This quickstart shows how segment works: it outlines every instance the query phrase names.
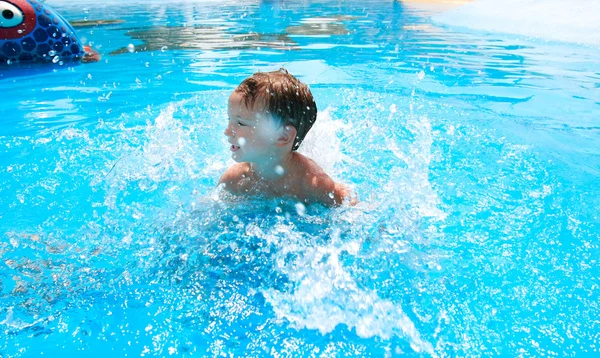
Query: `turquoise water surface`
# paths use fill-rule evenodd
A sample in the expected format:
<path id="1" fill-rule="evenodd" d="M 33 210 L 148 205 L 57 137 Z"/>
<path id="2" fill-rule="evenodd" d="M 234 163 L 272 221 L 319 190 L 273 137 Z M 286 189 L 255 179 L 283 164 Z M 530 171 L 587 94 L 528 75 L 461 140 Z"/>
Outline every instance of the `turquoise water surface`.
<path id="1" fill-rule="evenodd" d="M 75 66 L 0 66 L 0 357 L 65 356 L 404 356 L 425 357 L 486 356 L 593 356 L 600 351 L 599 265 L 600 149 L 600 49 L 517 36 L 452 29 L 429 20 L 436 11 L 396 1 L 181 1 L 105 2 L 46 1 L 69 21 L 122 20 L 114 23 L 76 28 L 80 36 L 102 54 L 102 62 Z M 227 97 L 240 81 L 256 71 L 271 71 L 283 66 L 311 86 L 319 109 L 319 119 L 300 151 L 314 158 L 335 178 L 352 186 L 362 200 L 358 206 L 328 209 L 317 206 L 301 207 L 292 201 L 241 199 L 235 202 L 222 201 L 215 186 L 221 173 L 232 163 L 225 135 Z"/>

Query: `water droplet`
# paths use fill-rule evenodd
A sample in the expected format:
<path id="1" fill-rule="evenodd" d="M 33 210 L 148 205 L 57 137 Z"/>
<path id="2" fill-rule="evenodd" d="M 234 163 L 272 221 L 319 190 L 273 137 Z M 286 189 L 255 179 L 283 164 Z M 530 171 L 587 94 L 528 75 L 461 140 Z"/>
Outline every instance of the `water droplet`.
<path id="1" fill-rule="evenodd" d="M 60 66 L 64 65 L 64 63 L 61 59 L 61 61 L 59 61 L 59 65 L 62 65 Z"/>
<path id="2" fill-rule="evenodd" d="M 127 47 L 127 50 L 131 53 L 133 53 L 135 50 L 135 46 L 133 44 L 129 44 Z"/>
<path id="3" fill-rule="evenodd" d="M 146 62 L 145 65 L 145 67 L 149 67 L 150 66 L 149 62 Z"/>
<path id="4" fill-rule="evenodd" d="M 161 74 L 160 76 L 159 74 L 156 78 L 157 80 L 161 80 L 162 78 Z"/>
<path id="5" fill-rule="evenodd" d="M 9 59 L 6 61 L 7 65 L 11 65 L 12 63 L 13 62 Z"/>
<path id="6" fill-rule="evenodd" d="M 135 80 L 138 85 L 141 85 L 142 83 L 142 82 L 139 78 L 135 78 L 137 79 Z"/>
<path id="7" fill-rule="evenodd" d="M 90 80 L 92 80 L 92 75 L 90 74 L 92 73 L 88 74 L 87 78 Z"/>
<path id="8" fill-rule="evenodd" d="M 391 113 L 396 113 L 397 109 L 395 104 L 393 104 L 389 107 L 391 108 L 389 109 Z"/>
<path id="9" fill-rule="evenodd" d="M 275 172 L 279 175 L 281 176 L 282 175 L 286 172 L 285 171 L 283 167 L 279 165 L 278 164 L 275 168 Z"/>
<path id="10" fill-rule="evenodd" d="M 52 51 L 49 51 L 48 55 L 51 56 L 55 56 L 56 54 L 56 52 L 54 50 L 50 50 Z"/>
<path id="11" fill-rule="evenodd" d="M 245 145 L 246 143 L 246 139 L 244 137 L 240 137 L 238 141 L 239 146 L 241 147 Z"/>
<path id="12" fill-rule="evenodd" d="M 162 46 L 161 48 L 161 52 L 165 52 L 168 48 L 167 46 Z"/>
<path id="13" fill-rule="evenodd" d="M 54 56 L 54 58 L 52 60 L 53 63 L 58 63 L 60 61 L 60 57 L 58 56 Z"/>
<path id="14" fill-rule="evenodd" d="M 299 202 L 295 204 L 295 208 L 298 215 L 303 216 L 304 216 L 306 212 L 306 207 L 301 203 Z"/>
<path id="15" fill-rule="evenodd" d="M 283 210 L 279 207 L 276 207 L 275 211 L 277 212 L 275 213 L 281 213 L 282 211 Z"/>
<path id="16" fill-rule="evenodd" d="M 24 31 L 20 29 L 18 30 L 17 31 L 18 34 L 22 34 L 23 32 Z"/>
<path id="17" fill-rule="evenodd" d="M 426 76 L 425 75 L 424 71 L 421 70 L 418 74 L 418 76 L 417 74 L 419 80 L 424 80 L 422 79 Z"/>
<path id="18" fill-rule="evenodd" d="M 99 101 L 104 102 L 108 101 L 110 98 L 112 94 L 112 91 L 111 91 L 107 94 L 105 94 L 99 97 L 98 98 Z"/>

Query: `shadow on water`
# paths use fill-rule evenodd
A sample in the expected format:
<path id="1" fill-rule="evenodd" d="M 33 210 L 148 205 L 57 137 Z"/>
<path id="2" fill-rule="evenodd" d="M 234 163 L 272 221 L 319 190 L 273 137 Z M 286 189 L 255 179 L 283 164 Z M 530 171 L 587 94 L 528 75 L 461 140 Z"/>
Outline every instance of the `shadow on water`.
<path id="1" fill-rule="evenodd" d="M 157 27 L 127 30 L 125 34 L 133 39 L 143 41 L 134 49 L 125 47 L 112 51 L 109 55 L 117 55 L 136 51 L 197 50 L 205 51 L 254 49 L 267 48 L 285 50 L 298 49 L 295 42 L 285 34 L 272 34 L 250 33 L 245 34 L 227 33 L 223 27 Z"/>

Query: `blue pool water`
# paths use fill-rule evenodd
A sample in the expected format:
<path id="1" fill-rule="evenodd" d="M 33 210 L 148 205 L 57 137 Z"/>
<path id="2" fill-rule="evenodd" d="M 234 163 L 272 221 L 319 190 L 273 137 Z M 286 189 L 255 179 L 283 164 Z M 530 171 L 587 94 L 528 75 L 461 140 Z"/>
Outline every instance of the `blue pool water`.
<path id="1" fill-rule="evenodd" d="M 108 2 L 46 1 L 68 20 L 124 20 L 116 24 L 77 28 L 79 35 L 103 55 L 101 63 L 29 69 L 15 66 L 0 71 L 0 357 L 201 356 L 593 356 L 600 351 L 599 267 L 600 147 L 600 52 L 598 48 L 502 34 L 453 29 L 430 20 L 440 9 L 389 1 L 217 1 Z M 352 208 L 299 207 L 292 201 L 242 199 L 236 202 L 221 201 L 215 184 L 231 160 L 225 137 L 227 95 L 252 72 L 273 70 L 283 66 L 310 85 L 319 107 L 319 119 L 301 151 L 311 156 L 337 179 L 352 186 L 363 202 Z"/>

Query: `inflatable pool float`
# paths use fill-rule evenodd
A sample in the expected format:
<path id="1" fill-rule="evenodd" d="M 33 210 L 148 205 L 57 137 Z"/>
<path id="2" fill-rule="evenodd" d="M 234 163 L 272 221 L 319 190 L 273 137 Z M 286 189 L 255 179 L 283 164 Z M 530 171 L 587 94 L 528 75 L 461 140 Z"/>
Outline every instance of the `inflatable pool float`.
<path id="1" fill-rule="evenodd" d="M 83 45 L 70 24 L 61 16 L 49 7 L 35 0 L 0 0 L 0 65 L 16 63 L 34 63 L 95 62 L 100 59 L 99 54 L 88 46 Z"/>

